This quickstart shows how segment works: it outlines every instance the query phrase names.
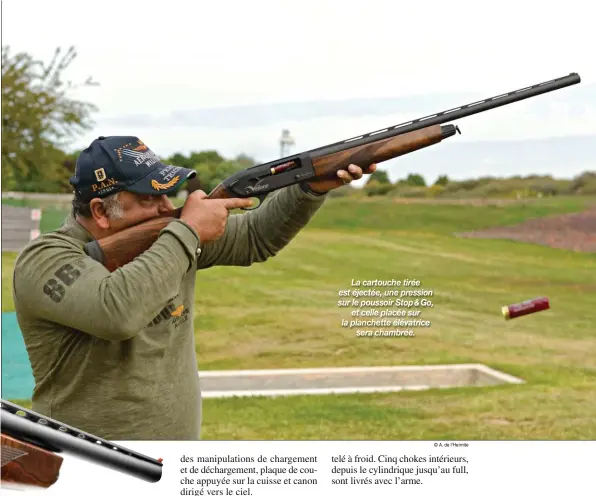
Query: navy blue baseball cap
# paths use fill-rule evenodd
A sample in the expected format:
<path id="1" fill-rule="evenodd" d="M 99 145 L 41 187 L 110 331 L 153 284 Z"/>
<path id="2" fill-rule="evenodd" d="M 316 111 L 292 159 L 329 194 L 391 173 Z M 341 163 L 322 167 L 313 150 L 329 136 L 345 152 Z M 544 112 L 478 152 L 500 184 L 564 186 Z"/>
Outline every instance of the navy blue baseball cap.
<path id="1" fill-rule="evenodd" d="M 146 195 L 160 195 L 175 192 L 187 180 L 196 176 L 196 171 L 186 168 L 163 164 L 156 154 L 147 147 L 139 138 L 132 136 L 116 136 L 102 137 L 96 139 L 85 149 L 81 153 L 76 162 L 75 173 L 70 179 L 70 183 L 75 189 L 75 193 L 87 202 L 94 198 L 102 198 L 123 190 Z"/>

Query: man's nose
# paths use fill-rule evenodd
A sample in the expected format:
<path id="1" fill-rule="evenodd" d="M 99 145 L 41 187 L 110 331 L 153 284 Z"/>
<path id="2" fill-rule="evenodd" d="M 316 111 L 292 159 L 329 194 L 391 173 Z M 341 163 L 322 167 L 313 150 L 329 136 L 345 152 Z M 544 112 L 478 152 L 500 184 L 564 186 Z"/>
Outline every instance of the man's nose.
<path id="1" fill-rule="evenodd" d="M 175 210 L 175 208 L 173 204 L 167 195 L 163 194 L 165 195 L 161 195 L 160 200 L 158 207 L 159 213 L 161 214 L 169 212 Z"/>

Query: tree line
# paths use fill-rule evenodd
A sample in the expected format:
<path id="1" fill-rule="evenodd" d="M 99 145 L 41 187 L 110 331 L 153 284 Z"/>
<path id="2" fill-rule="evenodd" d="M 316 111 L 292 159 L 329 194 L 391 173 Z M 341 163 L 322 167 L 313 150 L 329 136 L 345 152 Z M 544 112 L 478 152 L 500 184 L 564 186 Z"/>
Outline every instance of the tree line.
<path id="1" fill-rule="evenodd" d="M 95 123 L 93 116 L 99 109 L 92 104 L 73 97 L 76 89 L 99 86 L 91 77 L 79 83 L 65 78 L 65 73 L 78 55 L 72 46 L 65 50 L 57 47 L 49 63 L 36 59 L 26 52 L 13 52 L 9 46 L 2 46 L 2 146 L 1 159 L 2 191 L 14 191 L 55 193 L 68 193 L 72 191 L 68 180 L 74 173 L 78 153 L 66 151 L 81 134 L 91 130 Z M 446 175 L 441 176 L 429 186 L 421 174 L 412 174 L 392 184 L 386 171 L 378 170 L 369 178 L 364 189 L 366 195 L 426 196 L 463 195 L 495 196 L 512 194 L 537 195 L 576 194 L 596 194 L 596 174 L 587 172 L 570 181 L 554 179 L 548 176 L 535 176 L 505 179 L 483 178 L 452 182 Z M 229 160 L 214 150 L 192 151 L 186 155 L 178 153 L 162 158 L 165 163 L 195 169 L 198 175 L 184 187 L 191 191 L 198 189 L 210 191 L 224 179 L 239 170 L 255 165 L 255 161 L 244 153 Z M 349 194 L 353 188 L 343 189 L 335 194 Z"/>
<path id="2" fill-rule="evenodd" d="M 73 82 L 65 77 L 67 71 L 78 55 L 73 46 L 65 50 L 57 47 L 49 64 L 24 52 L 13 53 L 10 46 L 2 46 L 2 146 L 1 159 L 2 191 L 14 191 L 55 193 L 68 193 L 72 191 L 69 181 L 75 170 L 76 161 L 80 152 L 70 152 L 66 151 L 80 135 L 92 129 L 95 124 L 93 116 L 99 109 L 91 103 L 79 100 L 73 96 L 76 90 L 100 85 L 90 77 L 81 82 Z M 186 188 L 192 191 L 199 188 L 209 191 L 225 178 L 237 171 L 255 165 L 255 161 L 244 153 L 228 160 L 213 149 L 186 154 L 176 153 L 169 157 L 161 157 L 165 163 L 195 169 L 198 177 L 188 182 Z"/>
<path id="3" fill-rule="evenodd" d="M 493 177 L 489 176 L 463 180 L 454 180 L 445 175 L 440 175 L 433 184 L 427 184 L 422 176 L 415 174 L 409 174 L 406 178 L 391 182 L 385 171 L 376 171 L 359 194 L 367 196 L 381 196 L 413 198 L 438 198 L 442 197 L 455 198 L 503 198 L 540 197 L 578 195 L 596 195 L 596 172 L 587 171 L 579 174 L 571 179 L 556 179 L 549 175 L 540 175 L 516 176 L 505 178 Z M 344 195 L 343 192 L 336 195 Z"/>

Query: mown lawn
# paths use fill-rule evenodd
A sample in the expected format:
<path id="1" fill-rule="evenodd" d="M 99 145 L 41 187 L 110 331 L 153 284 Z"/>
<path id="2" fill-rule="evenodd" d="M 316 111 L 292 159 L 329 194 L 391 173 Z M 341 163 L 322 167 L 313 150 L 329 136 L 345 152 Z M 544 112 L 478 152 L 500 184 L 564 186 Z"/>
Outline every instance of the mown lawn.
<path id="1" fill-rule="evenodd" d="M 518 222 L 531 217 L 577 211 L 592 199 L 566 198 L 503 206 L 395 204 L 387 200 L 332 199 L 287 249 L 265 263 L 248 268 L 217 267 L 199 273 L 196 297 L 197 354 L 201 370 L 232 369 L 470 363 L 481 363 L 525 379 L 522 385 L 366 395 L 271 398 L 208 399 L 204 401 L 204 438 L 217 439 L 595 439 L 596 430 L 596 256 L 509 241 L 455 238 L 451 233 Z M 338 290 L 349 289 L 351 279 L 390 279 L 420 279 L 424 288 L 434 290 L 434 307 L 423 311 L 433 324 L 410 338 L 360 338 L 340 325 L 342 318 L 349 319 L 351 308 L 338 308 Z M 500 306 L 543 295 L 551 298 L 551 310 L 510 321 L 502 319 Z M 10 286 L 13 255 L 2 254 L 2 311 L 11 311 Z"/>

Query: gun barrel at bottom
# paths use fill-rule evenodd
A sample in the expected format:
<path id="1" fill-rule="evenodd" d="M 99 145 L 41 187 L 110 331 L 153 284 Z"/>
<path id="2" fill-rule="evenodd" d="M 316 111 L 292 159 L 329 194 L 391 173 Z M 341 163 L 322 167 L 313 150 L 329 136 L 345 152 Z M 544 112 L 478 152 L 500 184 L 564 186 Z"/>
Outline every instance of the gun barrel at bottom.
<path id="1" fill-rule="evenodd" d="M 36 422 L 9 412 L 2 408 L 1 417 L 2 432 L 15 438 L 59 453 L 63 452 L 116 471 L 150 482 L 158 482 L 162 475 L 162 464 L 157 461 L 153 462 L 136 456 L 131 452 L 123 449 L 122 451 L 97 444 L 90 441 Z M 75 432 L 79 431 L 71 428 Z"/>

